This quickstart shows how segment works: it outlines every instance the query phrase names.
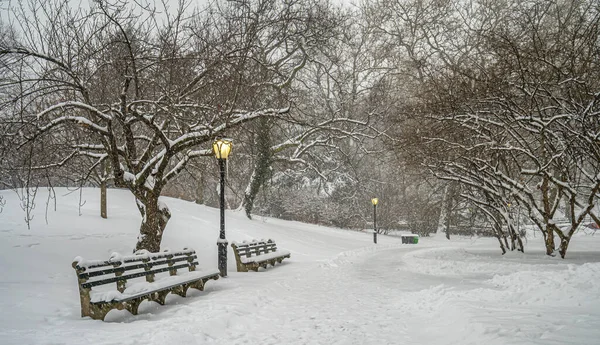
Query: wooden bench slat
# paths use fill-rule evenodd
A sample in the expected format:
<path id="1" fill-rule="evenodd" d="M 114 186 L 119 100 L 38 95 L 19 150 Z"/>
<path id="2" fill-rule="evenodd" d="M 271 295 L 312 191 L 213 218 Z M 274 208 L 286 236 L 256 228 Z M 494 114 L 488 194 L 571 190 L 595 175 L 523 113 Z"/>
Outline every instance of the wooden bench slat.
<path id="1" fill-rule="evenodd" d="M 120 281 L 136 278 L 158 273 L 165 272 L 172 270 L 189 267 L 192 265 L 198 265 L 198 262 L 194 262 L 190 264 L 184 264 L 164 267 L 136 273 L 100 280 L 89 282 L 82 284 L 82 287 L 87 288 L 114 283 Z"/>
<path id="2" fill-rule="evenodd" d="M 111 266 L 118 264 L 128 263 L 141 261 L 150 259 L 151 260 L 155 260 L 170 257 L 168 256 L 174 257 L 181 256 L 194 255 L 196 251 L 189 249 L 185 248 L 184 250 L 172 252 L 168 251 L 158 253 L 154 253 L 144 252 L 122 257 L 120 259 L 108 260 L 104 261 L 100 260 L 83 260 L 82 258 L 78 257 L 74 260 L 76 265 L 73 267 L 79 270 L 86 270 L 96 268 Z"/>
<path id="3" fill-rule="evenodd" d="M 184 256 L 168 260 L 160 261 L 151 261 L 147 263 L 143 263 L 139 264 L 115 267 L 103 270 L 89 271 L 78 274 L 80 279 L 85 279 L 103 275 L 115 273 L 120 272 L 122 273 L 126 271 L 131 270 L 145 268 L 149 266 L 151 267 L 155 266 L 164 265 L 168 264 L 169 261 L 173 262 L 188 261 L 190 257 Z M 196 255 L 192 255 L 193 260 L 196 260 Z"/>
<path id="4" fill-rule="evenodd" d="M 184 279 L 175 283 L 160 287 L 160 288 L 153 289 L 132 294 L 131 295 L 126 293 L 127 297 L 123 298 L 116 298 L 109 301 L 100 301 L 90 302 L 93 304 L 106 304 L 118 302 L 125 302 L 145 296 L 148 296 L 157 292 L 166 291 L 182 285 L 191 283 L 202 279 L 213 278 L 219 274 L 217 270 L 216 272 L 210 273 L 205 275 L 192 277 L 188 279 Z M 154 282 L 150 284 L 155 284 Z"/>
<path id="5" fill-rule="evenodd" d="M 261 263 L 268 262 L 269 260 L 276 259 L 280 257 L 289 257 L 290 253 L 287 251 L 283 251 L 281 252 L 276 252 L 266 253 L 256 256 L 254 256 L 250 258 L 240 258 L 241 262 L 246 264 L 247 263 L 251 263 L 255 262 L 260 264 Z"/>

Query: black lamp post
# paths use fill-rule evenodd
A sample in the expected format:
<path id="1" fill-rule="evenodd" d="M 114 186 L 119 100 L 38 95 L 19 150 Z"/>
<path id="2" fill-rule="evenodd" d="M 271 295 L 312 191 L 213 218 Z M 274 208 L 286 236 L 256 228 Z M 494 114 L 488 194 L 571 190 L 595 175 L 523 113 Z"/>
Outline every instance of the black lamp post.
<path id="1" fill-rule="evenodd" d="M 377 244 L 377 235 L 376 216 L 376 209 L 378 202 L 378 198 L 372 198 L 371 200 L 374 207 L 373 211 L 374 225 L 373 235 L 374 235 L 373 239 L 375 244 Z"/>
<path id="2" fill-rule="evenodd" d="M 219 238 L 217 243 L 218 247 L 218 267 L 221 277 L 227 277 L 227 248 L 228 242 L 225 236 L 225 198 L 224 194 L 225 190 L 225 173 L 226 161 L 231 151 L 232 145 L 231 140 L 225 139 L 216 139 L 213 144 L 213 151 L 218 161 L 220 172 L 220 231 Z"/>

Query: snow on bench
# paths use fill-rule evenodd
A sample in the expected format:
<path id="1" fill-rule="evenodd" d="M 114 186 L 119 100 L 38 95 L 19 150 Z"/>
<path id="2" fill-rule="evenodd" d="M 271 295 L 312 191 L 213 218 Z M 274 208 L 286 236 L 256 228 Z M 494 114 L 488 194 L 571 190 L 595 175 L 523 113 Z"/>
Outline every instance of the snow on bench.
<path id="1" fill-rule="evenodd" d="M 219 279 L 219 271 L 215 269 L 202 271 L 196 271 L 197 257 L 194 250 L 185 248 L 181 251 L 172 252 L 168 250 L 160 253 L 151 253 L 147 251 L 138 251 L 133 255 L 125 256 L 115 253 L 106 261 L 98 260 L 86 260 L 80 257 L 76 257 L 72 264 L 77 273 L 81 305 L 81 315 L 103 320 L 107 313 L 113 309 L 126 309 L 135 315 L 141 302 L 145 300 L 154 301 L 164 306 L 167 293 L 174 293 L 184 297 L 190 287 L 203 290 L 206 282 L 211 279 Z M 132 281 L 133 279 L 145 277 L 145 280 Z M 178 274 L 178 270 L 183 268 L 187 269 Z"/>
<path id="2" fill-rule="evenodd" d="M 198 271 L 186 272 L 181 275 L 161 277 L 153 282 L 139 281 L 127 286 L 123 292 L 117 290 L 97 291 L 96 290 L 90 291 L 90 295 L 91 303 L 108 302 L 114 301 L 117 302 L 124 302 L 160 290 L 164 290 L 183 285 L 188 283 L 195 282 L 209 275 L 219 274 L 218 270 L 208 272 L 204 271 Z"/>
<path id="3" fill-rule="evenodd" d="M 259 267 L 267 268 L 267 264 L 274 266 L 276 262 L 281 263 L 284 258 L 290 258 L 291 254 L 290 252 L 286 250 L 278 249 L 274 241 L 270 239 L 268 240 L 254 240 L 251 242 L 233 242 L 231 245 L 234 250 L 235 258 L 236 256 L 237 270 L 239 272 L 247 272 L 249 268 L 257 272 Z"/>
<path id="4" fill-rule="evenodd" d="M 248 263 L 255 262 L 259 262 L 266 261 L 272 259 L 276 259 L 280 257 L 288 257 L 290 256 L 290 252 L 286 250 L 279 250 L 277 251 L 259 255 L 252 257 L 245 257 L 247 256 L 240 257 L 241 262 L 245 264 Z"/>

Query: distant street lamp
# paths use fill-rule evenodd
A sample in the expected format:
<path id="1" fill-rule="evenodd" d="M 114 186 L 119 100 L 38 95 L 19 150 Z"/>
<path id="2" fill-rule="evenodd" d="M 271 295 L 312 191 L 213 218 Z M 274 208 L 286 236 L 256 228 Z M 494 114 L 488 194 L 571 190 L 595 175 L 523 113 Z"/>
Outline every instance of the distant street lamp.
<path id="1" fill-rule="evenodd" d="M 225 173 L 226 161 L 232 149 L 232 144 L 231 140 L 219 138 L 213 142 L 213 151 L 218 161 L 220 172 L 220 235 L 217 243 L 218 247 L 218 267 L 221 277 L 227 277 L 227 248 L 228 242 L 225 236 L 225 198 L 224 194 L 225 190 Z"/>
<path id="2" fill-rule="evenodd" d="M 374 207 L 374 212 L 373 210 L 374 217 L 373 215 L 374 221 L 374 228 L 373 233 L 374 237 L 373 239 L 375 244 L 377 244 L 377 235 L 376 216 L 376 209 L 378 202 L 378 198 L 372 198 L 371 200 Z"/>

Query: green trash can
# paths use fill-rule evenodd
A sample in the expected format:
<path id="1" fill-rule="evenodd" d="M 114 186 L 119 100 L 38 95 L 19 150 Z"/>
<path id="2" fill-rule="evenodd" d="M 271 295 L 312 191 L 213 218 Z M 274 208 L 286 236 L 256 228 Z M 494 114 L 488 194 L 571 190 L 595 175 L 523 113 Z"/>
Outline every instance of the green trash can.
<path id="1" fill-rule="evenodd" d="M 418 242 L 419 236 L 415 234 L 411 235 L 402 235 L 402 243 L 405 244 L 417 244 Z"/>

